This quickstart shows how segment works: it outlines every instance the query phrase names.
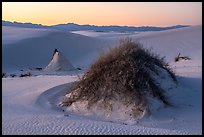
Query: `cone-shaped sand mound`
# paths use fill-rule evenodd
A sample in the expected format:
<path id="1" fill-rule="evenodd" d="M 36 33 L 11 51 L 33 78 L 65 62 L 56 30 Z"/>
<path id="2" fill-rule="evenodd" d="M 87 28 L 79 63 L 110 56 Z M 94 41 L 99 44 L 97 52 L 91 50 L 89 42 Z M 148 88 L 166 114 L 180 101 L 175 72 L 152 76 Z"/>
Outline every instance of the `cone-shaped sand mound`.
<path id="1" fill-rule="evenodd" d="M 77 84 L 73 85 L 70 90 L 71 92 L 66 95 L 61 103 L 62 106 L 66 106 L 66 109 L 86 115 L 92 115 L 92 114 L 103 117 L 107 119 L 123 121 L 133 119 L 133 120 L 141 118 L 148 112 L 150 112 L 151 106 L 150 100 L 155 100 L 161 104 L 166 105 L 171 105 L 167 98 L 165 94 L 165 89 L 160 85 L 162 85 L 161 81 L 169 80 L 173 83 L 176 83 L 176 78 L 173 72 L 169 68 L 167 63 L 165 63 L 163 59 L 151 53 L 147 50 L 143 49 L 141 43 L 135 43 L 130 40 L 125 40 L 117 47 L 112 49 L 107 53 L 102 54 L 100 58 L 94 63 Z"/>
<path id="2" fill-rule="evenodd" d="M 48 72 L 59 71 L 70 71 L 75 69 L 72 65 L 65 57 L 62 52 L 59 52 L 56 48 L 53 54 L 52 60 L 51 61 L 48 65 L 48 66 L 45 67 L 44 71 Z"/>

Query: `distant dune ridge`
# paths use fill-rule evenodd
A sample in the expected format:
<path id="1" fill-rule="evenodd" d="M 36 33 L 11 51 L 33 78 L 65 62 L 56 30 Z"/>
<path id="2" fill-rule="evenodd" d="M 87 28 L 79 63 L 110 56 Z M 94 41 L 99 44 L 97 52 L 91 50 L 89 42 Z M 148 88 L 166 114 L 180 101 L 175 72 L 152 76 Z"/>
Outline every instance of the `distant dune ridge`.
<path id="1" fill-rule="evenodd" d="M 167 105 L 167 106 L 171 105 L 167 98 L 165 94 L 165 89 L 161 88 L 158 83 L 158 79 L 162 79 L 164 81 L 170 78 L 172 82 L 176 83 L 177 81 L 175 75 L 164 61 L 164 60 L 156 55 L 152 54 L 150 51 L 143 49 L 141 44 L 132 42 L 130 39 L 126 39 L 117 47 L 112 49 L 107 53 L 102 54 L 100 58 L 96 61 L 84 75 L 78 84 L 74 85 L 71 89 L 71 93 L 67 94 L 61 104 L 61 106 L 67 106 L 69 110 L 77 112 L 83 112 L 84 114 L 91 113 L 105 117 L 113 119 L 125 120 L 132 119 L 142 118 L 144 114 L 149 112 L 151 105 L 149 97 L 159 100 L 161 104 Z M 114 114 L 116 110 L 119 114 Z"/>
<path id="2" fill-rule="evenodd" d="M 79 25 L 74 23 L 60 24 L 49 26 L 38 24 L 26 23 L 14 22 L 6 21 L 2 20 L 2 26 L 13 26 L 17 27 L 32 28 L 56 29 L 61 30 L 71 31 L 86 30 L 91 30 L 99 32 L 101 32 L 106 31 L 104 32 L 111 31 L 117 31 L 121 32 L 130 31 L 160 31 L 179 28 L 185 27 L 188 27 L 188 25 L 180 25 L 165 27 L 147 26 L 138 27 L 128 26 L 119 26 L 113 25 L 109 26 L 105 26 L 87 25 Z"/>

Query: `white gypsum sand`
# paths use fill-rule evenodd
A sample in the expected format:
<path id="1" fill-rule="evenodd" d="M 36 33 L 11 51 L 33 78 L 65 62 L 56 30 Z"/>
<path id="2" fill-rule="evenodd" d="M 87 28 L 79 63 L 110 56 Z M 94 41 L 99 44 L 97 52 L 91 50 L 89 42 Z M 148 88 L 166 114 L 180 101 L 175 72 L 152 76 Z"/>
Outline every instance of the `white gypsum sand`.
<path id="1" fill-rule="evenodd" d="M 136 124 L 130 125 L 109 121 L 93 116 L 86 116 L 62 111 L 57 105 L 71 84 L 78 80 L 77 72 L 69 75 L 45 75 L 42 73 L 38 76 L 24 77 L 22 78 L 18 77 L 14 78 L 8 77 L 2 79 L 2 134 L 60 134 L 64 135 L 69 134 L 116 134 L 140 134 L 144 135 L 171 134 L 202 134 L 202 47 L 202 26 L 194 26 L 186 28 L 157 32 L 150 32 L 132 35 L 133 40 L 139 39 L 146 47 L 152 47 L 154 51 L 158 53 L 162 56 L 166 56 L 167 61 L 176 73 L 179 83 L 178 87 L 169 92 L 169 99 L 177 107 L 173 108 L 159 108 L 148 117 L 141 120 Z M 55 45 L 61 47 L 65 55 L 73 65 L 87 66 L 91 63 L 90 59 L 95 60 L 99 53 L 97 50 L 108 45 L 97 39 L 69 33 L 59 32 L 53 32 L 45 35 L 39 36 L 37 40 L 33 38 L 23 38 L 24 40 L 12 43 L 12 45 L 3 44 L 3 71 L 12 73 L 22 68 L 29 68 L 29 63 L 34 65 L 30 67 L 41 66 L 46 66 L 49 62 Z M 192 60 L 184 61 L 174 62 L 174 58 L 179 52 L 183 55 L 189 56 Z M 6 35 L 6 26 L 3 29 L 3 35 Z M 172 87 L 167 83 L 163 83 L 163 86 Z M 35 53 L 29 52 L 29 49 L 35 51 Z M 55 38 L 56 43 L 50 40 Z M 35 45 L 42 43 L 39 47 Z M 10 62 L 11 58 L 15 62 Z M 66 39 L 68 34 L 69 38 Z M 25 47 L 29 44 L 28 48 Z M 19 65 L 18 67 L 13 64 Z"/>

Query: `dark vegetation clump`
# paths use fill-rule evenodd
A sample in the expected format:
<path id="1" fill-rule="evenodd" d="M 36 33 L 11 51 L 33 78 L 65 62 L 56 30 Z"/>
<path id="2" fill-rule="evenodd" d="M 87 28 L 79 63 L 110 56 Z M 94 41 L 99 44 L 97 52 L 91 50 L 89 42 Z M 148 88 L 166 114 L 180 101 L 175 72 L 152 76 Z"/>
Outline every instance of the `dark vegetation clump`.
<path id="1" fill-rule="evenodd" d="M 14 74 L 10 74 L 11 77 L 16 77 L 16 75 Z"/>
<path id="2" fill-rule="evenodd" d="M 6 73 L 3 72 L 2 74 L 2 78 L 6 77 Z"/>
<path id="3" fill-rule="evenodd" d="M 147 97 L 149 95 L 157 98 L 166 105 L 171 105 L 167 98 L 164 94 L 165 90 L 163 89 L 156 83 L 152 73 L 160 77 L 160 71 L 158 68 L 165 70 L 169 75 L 175 83 L 177 81 L 174 73 L 172 72 L 167 63 L 165 63 L 164 58 L 160 58 L 159 56 L 152 53 L 148 50 L 143 48 L 141 44 L 137 42 L 133 42 L 129 39 L 127 39 L 123 41 L 122 40 L 119 46 L 111 49 L 107 53 L 103 53 L 100 57 L 89 69 L 80 80 L 79 82 L 71 87 L 71 92 L 69 97 L 65 97 L 62 102 L 62 106 L 69 106 L 73 103 L 79 101 L 88 101 L 88 110 L 92 106 L 100 101 L 104 104 L 104 109 L 112 108 L 110 101 L 118 101 L 122 103 L 127 106 L 133 103 L 137 111 L 143 111 L 144 106 L 148 104 Z"/>
<path id="4" fill-rule="evenodd" d="M 38 67 L 34 69 L 37 69 L 35 70 L 41 71 L 43 69 L 39 67 Z"/>
<path id="5" fill-rule="evenodd" d="M 176 58 L 175 56 L 175 62 L 177 62 L 181 60 L 192 60 L 187 56 L 182 56 L 181 57 L 180 52 Z"/>
<path id="6" fill-rule="evenodd" d="M 41 71 L 43 69 L 41 67 L 37 67 L 35 68 L 28 68 L 31 70 L 36 70 Z"/>
<path id="7" fill-rule="evenodd" d="M 25 74 L 21 74 L 20 77 L 23 77 L 32 76 L 30 72 L 29 72 Z"/>

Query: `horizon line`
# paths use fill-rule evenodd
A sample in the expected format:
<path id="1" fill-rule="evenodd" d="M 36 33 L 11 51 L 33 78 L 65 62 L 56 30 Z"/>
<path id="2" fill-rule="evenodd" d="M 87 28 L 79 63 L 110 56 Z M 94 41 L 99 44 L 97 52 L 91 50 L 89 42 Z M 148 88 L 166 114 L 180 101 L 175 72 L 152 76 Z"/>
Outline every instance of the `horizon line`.
<path id="1" fill-rule="evenodd" d="M 37 25 L 41 25 L 44 26 L 49 27 L 57 25 L 63 25 L 72 24 L 83 25 L 98 26 L 100 27 L 105 26 L 114 26 L 129 27 L 165 27 L 180 26 L 192 26 L 203 25 L 201 24 L 194 25 L 184 24 L 177 24 L 169 26 L 159 26 L 147 25 L 135 26 L 121 25 L 101 25 L 89 24 L 85 23 L 87 24 L 80 24 L 72 22 L 62 23 L 52 25 L 48 25 L 39 23 L 25 22 L 13 21 L 3 20 L 2 18 L 2 22 L 3 21 L 14 23 L 24 23 L 24 24 L 28 23 Z"/>

